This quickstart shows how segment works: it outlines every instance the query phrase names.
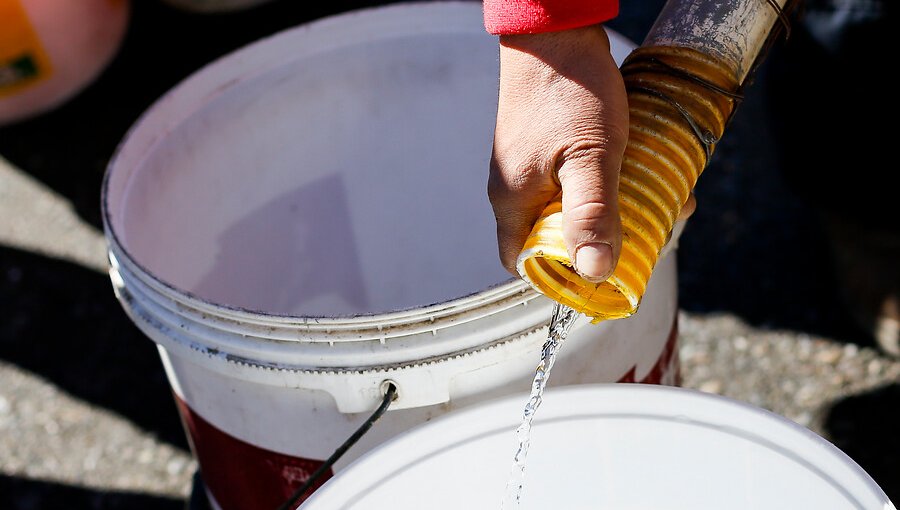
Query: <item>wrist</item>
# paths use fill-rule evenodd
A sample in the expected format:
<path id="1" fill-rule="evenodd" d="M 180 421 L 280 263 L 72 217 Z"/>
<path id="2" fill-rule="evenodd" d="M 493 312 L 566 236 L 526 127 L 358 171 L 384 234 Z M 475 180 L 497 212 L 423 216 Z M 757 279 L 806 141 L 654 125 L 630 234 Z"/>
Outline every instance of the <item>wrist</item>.
<path id="1" fill-rule="evenodd" d="M 514 71 L 519 68 L 550 68 L 556 74 L 563 74 L 569 76 L 578 76 L 597 68 L 593 65 L 585 65 L 586 62 L 608 62 L 615 66 L 610 53 L 609 39 L 602 25 L 592 25 L 563 31 L 507 35 L 500 36 L 500 49 L 501 71 Z"/>
<path id="2" fill-rule="evenodd" d="M 575 54 L 589 54 L 599 51 L 609 52 L 609 39 L 602 25 L 591 25 L 567 30 L 529 34 L 519 34 L 501 35 L 499 39 L 501 50 L 508 49 L 526 52 L 541 58 L 545 57 L 552 58 Z"/>

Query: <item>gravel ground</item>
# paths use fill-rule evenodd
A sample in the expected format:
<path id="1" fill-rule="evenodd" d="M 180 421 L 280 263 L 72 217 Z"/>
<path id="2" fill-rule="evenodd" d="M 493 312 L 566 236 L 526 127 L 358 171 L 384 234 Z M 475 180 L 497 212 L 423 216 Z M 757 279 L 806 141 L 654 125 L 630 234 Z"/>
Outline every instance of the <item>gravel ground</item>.
<path id="1" fill-rule="evenodd" d="M 900 418 L 896 410 L 900 399 L 900 361 L 886 357 L 874 349 L 796 331 L 760 329 L 750 326 L 731 314 L 696 315 L 682 312 L 680 327 L 682 345 L 680 352 L 684 370 L 684 386 L 745 401 L 782 415 L 810 429 L 834 443 L 864 468 L 882 487 L 895 502 L 900 498 Z"/>
<path id="2" fill-rule="evenodd" d="M 114 299 L 106 274 L 99 211 L 99 187 L 106 161 L 129 125 L 149 103 L 198 66 L 249 41 L 326 13 L 363 6 L 365 2 L 343 3 L 314 12 L 301 3 L 281 1 L 247 13 L 205 17 L 179 13 L 155 2 L 135 2 L 134 20 L 121 54 L 98 82 L 58 111 L 0 131 L 0 202 L 0 508 L 17 510 L 58 509 L 182 509 L 195 465 L 189 454 L 155 348 L 130 323 Z M 765 106 L 767 77 L 761 74 L 697 189 L 699 208 L 682 237 L 680 250 L 682 359 L 685 386 L 744 400 L 784 415 L 831 439 L 872 474 L 894 500 L 900 500 L 900 365 L 872 348 L 870 339 L 851 320 L 834 277 L 826 239 L 815 212 L 784 185 L 772 149 Z M 615 27 L 639 41 L 660 2 L 626 3 Z M 147 62 L 166 63 L 148 70 Z"/>
<path id="3" fill-rule="evenodd" d="M 107 491 L 129 491 L 184 498 L 188 491 L 190 478 L 197 464 L 185 450 L 167 443 L 114 412 L 73 397 L 51 382 L 8 363 L 0 363 L 0 379 L 3 388 L 0 392 L 0 448 L 3 452 L 1 473 L 29 479 Z"/>

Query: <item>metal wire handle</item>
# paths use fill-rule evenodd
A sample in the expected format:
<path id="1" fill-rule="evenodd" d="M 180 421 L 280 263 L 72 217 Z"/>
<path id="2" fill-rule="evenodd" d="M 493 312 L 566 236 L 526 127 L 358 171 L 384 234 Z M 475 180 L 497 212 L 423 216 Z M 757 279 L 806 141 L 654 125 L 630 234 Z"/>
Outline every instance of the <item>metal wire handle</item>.
<path id="1" fill-rule="evenodd" d="M 338 447 L 330 457 L 311 474 L 304 484 L 297 488 L 287 501 L 280 505 L 277 510 L 293 510 L 296 506 L 298 500 L 314 487 L 324 474 L 359 440 L 388 409 L 392 401 L 396 399 L 397 393 L 397 387 L 392 381 L 386 381 L 386 387 L 384 396 L 380 405 L 346 441 Z"/>

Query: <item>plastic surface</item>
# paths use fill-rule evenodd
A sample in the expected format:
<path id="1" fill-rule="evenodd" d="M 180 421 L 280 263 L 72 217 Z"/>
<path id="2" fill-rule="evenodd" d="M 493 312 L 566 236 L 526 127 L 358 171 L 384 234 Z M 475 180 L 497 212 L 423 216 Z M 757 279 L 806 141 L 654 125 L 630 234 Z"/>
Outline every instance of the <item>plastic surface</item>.
<path id="1" fill-rule="evenodd" d="M 684 389 L 639 385 L 596 385 L 549 390 L 535 419 L 522 509 L 715 510 L 766 510 L 810 508 L 821 510 L 893 510 L 893 506 L 872 479 L 854 462 L 828 442 L 784 418 L 740 402 Z M 523 394 L 453 413 L 417 428 L 376 449 L 332 479 L 300 508 L 307 510 L 367 509 L 376 510 L 499 508 L 515 444 L 514 432 L 525 398 Z"/>

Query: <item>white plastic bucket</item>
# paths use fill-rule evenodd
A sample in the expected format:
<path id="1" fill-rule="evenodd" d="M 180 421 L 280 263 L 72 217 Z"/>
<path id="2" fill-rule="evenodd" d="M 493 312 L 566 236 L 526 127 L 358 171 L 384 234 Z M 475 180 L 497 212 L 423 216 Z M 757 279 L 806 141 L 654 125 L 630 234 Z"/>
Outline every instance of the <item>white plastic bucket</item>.
<path id="1" fill-rule="evenodd" d="M 501 269 L 497 256 L 494 220 L 485 192 L 497 98 L 497 40 L 484 32 L 479 3 L 432 3 L 401 5 L 351 13 L 293 29 L 240 50 L 199 71 L 157 102 L 130 131 L 110 166 L 104 186 L 104 216 L 114 288 L 133 321 L 157 343 L 209 491 L 223 510 L 277 507 L 380 403 L 383 381 L 394 380 L 400 392 L 390 411 L 335 468 L 387 438 L 454 408 L 528 388 L 553 304 Z M 673 384 L 677 381 L 676 328 L 677 306 L 675 256 L 669 255 L 659 264 L 637 317 L 596 326 L 584 325 L 570 335 L 553 383 L 638 381 Z M 613 33 L 613 50 L 621 60 L 632 46 Z"/>
<path id="2" fill-rule="evenodd" d="M 640 385 L 593 385 L 549 390 L 535 419 L 522 502 L 522 509 L 699 510 L 895 510 L 885 494 L 861 468 L 834 446 L 806 429 L 782 417 L 738 401 L 685 389 Z M 333 478 L 300 508 L 304 510 L 394 510 L 499 508 L 515 450 L 515 433 L 526 398 L 524 394 L 455 412 L 413 430 L 376 449 Z"/>

